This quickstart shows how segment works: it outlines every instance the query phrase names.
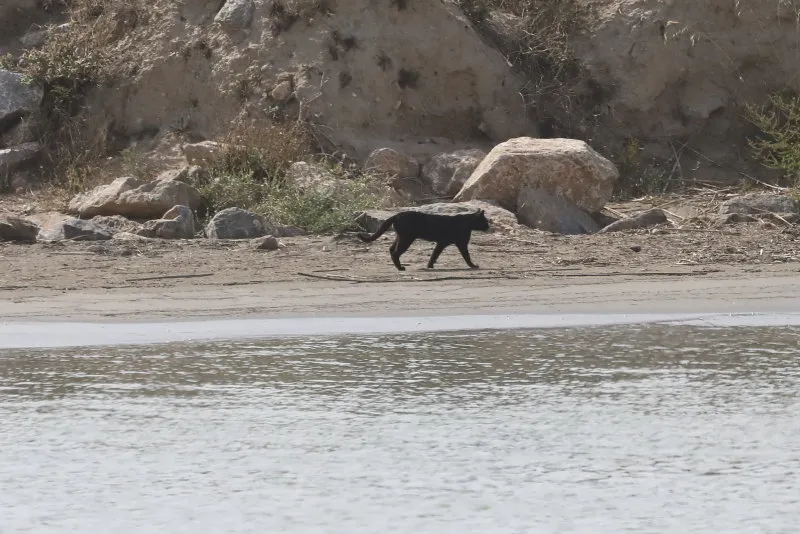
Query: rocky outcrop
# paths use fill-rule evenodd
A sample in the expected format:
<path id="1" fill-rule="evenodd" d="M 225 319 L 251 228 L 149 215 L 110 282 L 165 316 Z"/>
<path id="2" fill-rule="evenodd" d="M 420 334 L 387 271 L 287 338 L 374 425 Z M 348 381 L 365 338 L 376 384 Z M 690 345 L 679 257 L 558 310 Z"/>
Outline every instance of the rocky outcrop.
<path id="1" fill-rule="evenodd" d="M 600 228 L 596 221 L 584 211 L 561 197 L 551 194 L 544 190 L 525 186 L 519 192 L 516 203 L 517 207 L 517 217 L 520 223 L 530 227 L 545 231 L 562 234 L 584 234 L 597 232 Z"/>
<path id="2" fill-rule="evenodd" d="M 563 199 L 589 213 L 599 211 L 609 199 L 619 174 L 615 166 L 582 141 L 570 139 L 537 139 L 525 137 L 512 139 L 496 146 L 482 161 L 453 200 L 459 202 L 475 199 L 494 200 L 506 209 L 516 211 L 518 197 L 521 189 L 526 186 Z"/>
<path id="3" fill-rule="evenodd" d="M 137 235 L 145 237 L 167 239 L 191 239 L 195 236 L 194 217 L 192 210 L 188 206 L 180 205 L 176 205 L 168 211 L 159 219 L 145 222 L 140 229 L 135 232 Z"/>
<path id="4" fill-rule="evenodd" d="M 261 216 L 244 209 L 233 207 L 219 211 L 211 220 L 206 227 L 206 237 L 213 239 L 250 239 L 263 236 L 270 234 L 275 235 L 277 230 L 274 226 Z"/>
<path id="5" fill-rule="evenodd" d="M 769 193 L 751 193 L 732 198 L 726 201 L 721 204 L 719 213 L 723 215 L 730 214 L 746 214 L 755 215 L 767 213 L 796 213 L 800 212 L 800 202 L 791 196 L 783 194 Z"/>
<path id="6" fill-rule="evenodd" d="M 634 216 L 616 221 L 601 229 L 599 233 L 606 233 L 645 228 L 668 222 L 666 214 L 662 209 L 654 208 L 649 210 L 639 213 Z"/>
<path id="7" fill-rule="evenodd" d="M 486 157 L 487 153 L 479 149 L 466 149 L 453 152 L 434 155 L 422 168 L 421 175 L 424 181 L 429 184 L 435 194 L 445 197 L 454 197 L 461 189 L 477 166 Z"/>
<path id="8" fill-rule="evenodd" d="M 40 229 L 39 225 L 33 222 L 20 217 L 12 216 L 0 216 L 0 241 L 7 241 L 29 243 L 35 242 Z"/>
<path id="9" fill-rule="evenodd" d="M 159 217 L 174 206 L 181 205 L 187 206 L 191 209 L 197 209 L 202 203 L 202 199 L 197 191 L 186 183 L 175 180 L 156 180 L 149 182 L 143 182 L 133 177 L 122 177 L 107 185 L 100 186 L 88 192 L 77 195 L 70 201 L 68 210 L 82 218 L 90 218 L 97 215 L 120 215 L 137 219 L 153 219 Z"/>
<path id="10" fill-rule="evenodd" d="M 509 230 L 518 226 L 517 217 L 509 211 L 490 203 L 478 201 L 470 201 L 461 203 L 437 203 L 411 207 L 403 207 L 390 210 L 370 210 L 360 213 L 356 218 L 356 222 L 368 232 L 375 232 L 382 223 L 397 212 L 410 210 L 433 214 L 450 215 L 472 213 L 483 209 L 490 224 L 490 231 Z"/>
<path id="11" fill-rule="evenodd" d="M 72 241 L 97 241 L 108 240 L 113 237 L 113 233 L 110 229 L 95 222 L 79 219 L 72 217 L 67 217 L 51 225 L 42 228 L 39 236 L 42 240 L 53 241 L 71 240 Z"/>
<path id="12" fill-rule="evenodd" d="M 4 124 L 16 118 L 36 112 L 38 109 L 43 97 L 43 90 L 37 86 L 33 85 L 29 85 L 24 82 L 21 74 L 15 73 L 0 68 L 0 134 L 2 134 L 4 129 Z"/>
<path id="13" fill-rule="evenodd" d="M 420 166 L 416 159 L 391 148 L 380 148 L 375 150 L 369 155 L 364 164 L 364 172 L 395 178 L 410 178 L 419 176 L 420 170 Z"/>

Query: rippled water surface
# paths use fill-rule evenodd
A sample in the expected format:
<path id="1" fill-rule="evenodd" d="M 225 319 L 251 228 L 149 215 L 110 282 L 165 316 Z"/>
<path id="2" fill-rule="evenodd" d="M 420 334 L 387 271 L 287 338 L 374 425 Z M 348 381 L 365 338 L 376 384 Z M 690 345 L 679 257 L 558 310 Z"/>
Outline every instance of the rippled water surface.
<path id="1" fill-rule="evenodd" d="M 800 520 L 800 327 L 707 328 L 653 324 L 641 326 L 288 339 L 249 342 L 0 352 L 0 533 L 78 533 L 555 533 L 686 532 L 797 533 Z"/>

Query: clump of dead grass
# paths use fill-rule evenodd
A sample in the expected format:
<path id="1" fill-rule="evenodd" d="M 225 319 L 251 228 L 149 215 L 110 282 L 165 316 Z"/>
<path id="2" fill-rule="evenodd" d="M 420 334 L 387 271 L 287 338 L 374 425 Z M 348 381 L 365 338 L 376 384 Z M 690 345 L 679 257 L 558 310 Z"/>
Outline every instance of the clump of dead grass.
<path id="1" fill-rule="evenodd" d="M 579 0 L 457 0 L 460 7 L 477 28 L 494 37 L 495 43 L 508 58 L 512 65 L 526 76 L 527 82 L 524 95 L 529 104 L 540 108 L 548 103 L 554 103 L 562 107 L 569 105 L 576 98 L 572 87 L 579 77 L 579 67 L 571 45 L 571 38 L 587 28 L 591 19 L 591 9 L 585 1 Z M 491 18 L 494 13 L 513 15 L 517 20 L 517 30 L 508 35 L 498 35 L 496 31 L 491 29 Z"/>

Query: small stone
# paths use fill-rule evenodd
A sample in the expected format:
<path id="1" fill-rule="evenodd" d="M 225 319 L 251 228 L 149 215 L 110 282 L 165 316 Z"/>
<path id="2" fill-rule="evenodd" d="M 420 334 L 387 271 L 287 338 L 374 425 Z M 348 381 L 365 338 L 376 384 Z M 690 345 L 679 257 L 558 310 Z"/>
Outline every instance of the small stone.
<path id="1" fill-rule="evenodd" d="M 658 208 L 653 208 L 628 218 L 619 220 L 601 229 L 599 233 L 605 233 L 644 228 L 666 223 L 668 220 L 664 211 Z"/>
<path id="2" fill-rule="evenodd" d="M 632 245 L 631 247 L 630 245 L 630 250 L 637 253 L 642 251 L 642 247 L 638 245 Z"/>
<path id="3" fill-rule="evenodd" d="M 279 102 L 284 102 L 288 100 L 293 94 L 292 83 L 289 81 L 282 81 L 276 85 L 270 93 L 271 98 Z"/>
<path id="4" fill-rule="evenodd" d="M 252 248 L 259 250 L 266 250 L 271 251 L 276 250 L 282 247 L 283 245 L 277 238 L 271 235 L 267 235 L 262 237 L 256 238 L 251 241 Z"/>

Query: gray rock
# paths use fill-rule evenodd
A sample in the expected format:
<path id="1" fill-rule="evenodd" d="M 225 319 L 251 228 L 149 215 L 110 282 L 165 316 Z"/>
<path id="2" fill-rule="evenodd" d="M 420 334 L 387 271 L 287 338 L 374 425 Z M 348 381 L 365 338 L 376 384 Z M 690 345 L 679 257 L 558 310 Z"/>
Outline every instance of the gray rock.
<path id="1" fill-rule="evenodd" d="M 38 143 L 31 142 L 5 149 L 0 149 L 0 174 L 4 174 L 33 161 L 39 156 L 41 148 Z"/>
<path id="2" fill-rule="evenodd" d="M 486 155 L 486 152 L 479 149 L 467 149 L 448 153 L 443 153 L 435 155 L 422 167 L 421 174 L 425 182 L 429 184 L 435 194 L 452 198 L 457 194 Z"/>
<path id="3" fill-rule="evenodd" d="M 367 158 L 364 164 L 364 168 L 366 172 L 392 177 L 401 178 L 418 177 L 420 173 L 420 166 L 416 159 L 410 156 L 401 153 L 391 148 L 380 148 L 373 151 Z"/>
<path id="4" fill-rule="evenodd" d="M 121 232 L 134 232 L 140 228 L 140 224 L 125 217 L 119 215 L 109 216 L 104 216 L 96 216 L 90 219 L 91 222 L 113 234 Z"/>
<path id="5" fill-rule="evenodd" d="M 193 238 L 195 233 L 193 212 L 188 206 L 180 205 L 176 205 L 164 214 L 162 218 L 155 220 L 148 221 L 135 233 L 140 236 L 147 237 L 155 237 L 165 239 L 189 239 Z"/>
<path id="6" fill-rule="evenodd" d="M 720 214 L 724 215 L 733 213 L 744 214 L 785 213 L 796 213 L 800 212 L 800 203 L 791 196 L 773 193 L 751 193 L 735 197 L 724 202 L 720 207 Z"/>
<path id="7" fill-rule="evenodd" d="M 660 224 L 666 223 L 668 220 L 664 211 L 658 208 L 654 208 L 640 213 L 632 217 L 619 220 L 601 229 L 599 233 L 605 233 L 614 232 L 651 227 Z"/>
<path id="8" fill-rule="evenodd" d="M 269 250 L 267 251 L 277 250 L 281 245 L 277 238 L 271 235 L 262 237 L 256 238 L 251 241 L 251 245 L 254 249 L 261 250 Z"/>
<path id="9" fill-rule="evenodd" d="M 517 201 L 517 217 L 520 223 L 530 227 L 545 231 L 561 234 L 584 234 L 597 232 L 600 228 L 596 221 L 588 214 L 580 208 L 561 197 L 543 190 L 530 187 L 524 187 L 519 190 Z"/>
<path id="10" fill-rule="evenodd" d="M 41 228 L 35 223 L 20 217 L 12 216 L 0 217 L 0 241 L 26 242 L 29 243 L 35 242 Z"/>
<path id="11" fill-rule="evenodd" d="M 240 31 L 247 30 L 252 23 L 255 7 L 253 0 L 227 0 L 214 19 L 221 27 L 227 31 Z"/>
<path id="12" fill-rule="evenodd" d="M 390 210 L 368 210 L 357 215 L 356 222 L 363 228 L 370 233 L 374 232 L 390 217 L 396 213 L 403 211 L 420 211 L 426 213 L 449 215 L 472 213 L 483 208 L 490 223 L 490 231 L 505 228 L 518 227 L 517 217 L 512 213 L 498 206 L 489 203 L 478 201 L 460 203 L 438 203 L 412 207 L 403 207 Z"/>
<path id="13" fill-rule="evenodd" d="M 42 230 L 40 234 L 41 239 L 51 241 L 60 241 L 64 240 L 81 241 L 95 241 L 108 240 L 113 237 L 113 233 L 106 228 L 93 222 L 69 217 L 48 228 Z"/>
<path id="14" fill-rule="evenodd" d="M 32 113 L 38 110 L 43 97 L 43 91 L 40 87 L 29 85 L 24 83 L 22 74 L 14 73 L 0 68 L 0 128 L 3 122 L 12 118 Z"/>
<path id="15" fill-rule="evenodd" d="M 137 219 L 151 219 L 159 217 L 174 206 L 187 206 L 192 209 L 197 209 L 202 203 L 202 198 L 194 188 L 183 182 L 176 180 L 156 180 L 149 182 L 143 182 L 133 177 L 122 177 L 107 185 L 97 187 L 91 191 L 77 195 L 69 203 L 69 211 L 83 218 L 89 218 L 99 215 L 120 215 Z"/>
<path id="16" fill-rule="evenodd" d="M 268 234 L 275 235 L 277 229 L 270 223 L 261 216 L 247 210 L 233 207 L 222 210 L 215 215 L 206 227 L 206 234 L 208 238 L 215 239 L 250 239 L 267 235 Z"/>
<path id="17" fill-rule="evenodd" d="M 757 218 L 750 215 L 745 214 L 741 213 L 728 213 L 730 214 L 722 215 L 718 216 L 716 221 L 717 225 L 725 225 L 745 223 L 751 223 L 759 221 Z"/>
<path id="18" fill-rule="evenodd" d="M 296 237 L 306 235 L 309 233 L 303 229 L 293 226 L 277 226 L 275 236 L 278 237 Z"/>

